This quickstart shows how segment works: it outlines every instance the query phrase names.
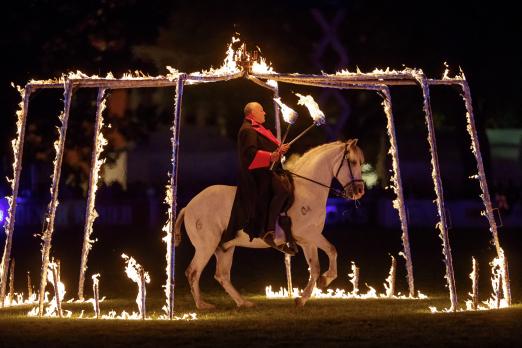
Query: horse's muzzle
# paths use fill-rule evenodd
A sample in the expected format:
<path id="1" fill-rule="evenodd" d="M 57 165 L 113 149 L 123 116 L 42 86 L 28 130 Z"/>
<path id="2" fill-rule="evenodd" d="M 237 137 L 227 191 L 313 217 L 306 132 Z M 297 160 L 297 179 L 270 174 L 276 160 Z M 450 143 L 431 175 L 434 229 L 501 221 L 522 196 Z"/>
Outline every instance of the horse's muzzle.
<path id="1" fill-rule="evenodd" d="M 349 185 L 347 185 L 345 192 L 347 197 L 353 200 L 357 200 L 361 198 L 363 196 L 365 192 L 364 181 L 358 181 L 353 180 Z"/>

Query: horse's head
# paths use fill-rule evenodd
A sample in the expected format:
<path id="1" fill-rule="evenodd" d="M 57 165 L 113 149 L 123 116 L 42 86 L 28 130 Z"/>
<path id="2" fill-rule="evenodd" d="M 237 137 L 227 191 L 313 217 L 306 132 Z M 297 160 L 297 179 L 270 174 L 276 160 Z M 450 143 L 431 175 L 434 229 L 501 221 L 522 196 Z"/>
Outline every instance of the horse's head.
<path id="1" fill-rule="evenodd" d="M 344 145 L 344 149 L 342 154 L 339 158 L 339 162 L 334 168 L 334 175 L 343 187 L 346 197 L 355 200 L 359 199 L 365 194 L 364 182 L 362 179 L 362 166 L 364 162 L 364 155 L 361 149 L 357 145 L 357 139 L 349 139 Z"/>

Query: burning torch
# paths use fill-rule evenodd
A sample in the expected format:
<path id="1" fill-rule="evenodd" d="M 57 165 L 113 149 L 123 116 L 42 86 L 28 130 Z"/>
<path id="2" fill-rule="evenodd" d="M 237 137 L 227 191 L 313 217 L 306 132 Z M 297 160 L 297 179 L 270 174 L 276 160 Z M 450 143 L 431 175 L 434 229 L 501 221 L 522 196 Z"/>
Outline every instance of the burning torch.
<path id="1" fill-rule="evenodd" d="M 319 126 L 325 123 L 325 115 L 320 109 L 317 103 L 310 94 L 305 96 L 298 93 L 295 95 L 299 97 L 298 105 L 304 105 L 308 110 L 313 121 L 312 125 L 311 125 L 303 131 L 287 144 L 289 145 L 293 144 L 297 140 L 305 134 L 311 129 L 315 126 Z"/>
<path id="2" fill-rule="evenodd" d="M 287 127 L 282 139 L 281 140 L 281 144 L 284 144 L 284 140 L 285 141 L 289 131 L 291 125 L 293 125 L 298 116 L 297 112 L 292 109 L 286 105 L 281 101 L 281 98 L 277 97 L 279 98 L 274 98 L 274 100 L 279 106 L 284 120 L 287 124 Z M 272 170 L 276 162 L 273 162 L 270 168 L 270 170 Z"/>

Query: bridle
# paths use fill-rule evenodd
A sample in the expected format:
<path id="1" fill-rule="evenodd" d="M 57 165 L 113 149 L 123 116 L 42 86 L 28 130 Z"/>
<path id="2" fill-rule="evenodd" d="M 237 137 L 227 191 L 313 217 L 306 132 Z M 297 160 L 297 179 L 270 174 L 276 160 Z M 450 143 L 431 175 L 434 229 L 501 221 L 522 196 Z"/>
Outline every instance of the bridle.
<path id="1" fill-rule="evenodd" d="M 348 183 L 344 185 L 342 191 L 317 181 L 300 175 L 287 170 L 285 171 L 293 176 L 315 183 L 320 186 L 330 189 L 336 196 L 347 199 L 351 199 L 350 198 L 347 193 L 347 188 L 355 184 L 360 182 L 364 182 L 363 180 L 354 178 L 353 172 L 351 164 L 349 160 L 349 155 L 350 151 L 348 148 L 348 144 L 345 144 L 344 152 L 343 153 L 343 157 L 336 172 L 334 176 L 339 183 L 341 182 L 338 178 L 339 173 L 344 163 L 346 162 L 348 166 L 350 175 L 350 179 Z"/>
<path id="2" fill-rule="evenodd" d="M 339 173 L 345 161 L 347 163 L 349 171 L 350 176 L 350 180 L 347 184 L 343 186 L 343 192 L 346 196 L 346 192 L 347 188 L 354 184 L 364 182 L 362 179 L 355 179 L 353 172 L 351 163 L 349 159 L 349 154 L 350 152 L 348 148 L 348 144 L 345 144 L 344 152 L 343 153 L 343 157 L 341 161 L 334 177 L 336 178 L 339 183 L 341 183 L 341 182 L 338 178 Z"/>

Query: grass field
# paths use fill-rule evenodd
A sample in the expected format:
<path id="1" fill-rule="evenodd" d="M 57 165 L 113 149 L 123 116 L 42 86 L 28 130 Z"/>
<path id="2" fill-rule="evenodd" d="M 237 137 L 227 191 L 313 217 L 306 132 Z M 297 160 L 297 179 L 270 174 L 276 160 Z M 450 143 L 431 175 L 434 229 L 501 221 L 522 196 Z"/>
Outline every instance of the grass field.
<path id="1" fill-rule="evenodd" d="M 517 230 L 503 230 L 503 243 L 510 262 L 512 295 L 514 306 L 508 309 L 479 312 L 431 314 L 428 307 L 447 308 L 450 300 L 445 286 L 439 236 L 431 230 L 411 229 L 415 287 L 430 297 L 426 300 L 317 300 L 311 299 L 304 308 L 296 308 L 291 300 L 267 300 L 264 296 L 264 286 L 270 284 L 277 288 L 286 283 L 282 254 L 272 250 L 237 250 L 231 276 L 238 290 L 256 304 L 256 308 L 238 309 L 213 278 L 215 264 L 213 259 L 202 275 L 201 286 L 206 299 L 218 306 L 216 310 L 197 313 L 197 321 L 134 321 L 71 319 L 41 319 L 26 317 L 30 307 L 0 309 L 0 347 L 79 347 L 242 346 L 254 347 L 277 346 L 418 346 L 422 347 L 461 346 L 476 347 L 491 346 L 522 347 L 522 280 L 519 276 L 522 265 L 522 234 Z M 136 286 L 125 275 L 121 252 L 135 257 L 151 274 L 147 303 L 148 313 L 153 316 L 160 315 L 164 300 L 162 286 L 165 280 L 164 246 L 159 235 L 146 235 L 143 240 L 137 231 L 114 231 L 99 233 L 103 240 L 95 245 L 90 257 L 88 275 L 101 272 L 100 295 L 109 298 L 100 305 L 104 314 L 113 309 L 119 313 L 137 311 L 135 302 Z M 352 259 L 361 269 L 361 291 L 365 291 L 364 282 L 381 292 L 390 267 L 390 254 L 396 255 L 401 250 L 400 231 L 374 228 L 326 229 L 325 234 L 338 248 L 339 277 L 330 287 L 352 290 L 347 276 Z M 487 230 L 453 230 L 452 246 L 459 303 L 462 308 L 470 288 L 471 255 L 477 257 L 481 265 L 480 300 L 486 300 L 492 291 L 488 262 L 495 256 Z M 62 277 L 67 289 L 66 300 L 75 297 L 81 246 L 80 233 L 59 233 L 52 250 L 62 259 Z M 40 264 L 39 242 L 27 230 L 19 233 L 15 245 L 16 265 L 15 290 L 26 289 L 26 271 L 31 271 L 35 288 Z M 176 255 L 176 314 L 195 312 L 195 308 L 183 273 L 194 253 L 186 235 Z M 303 287 L 308 279 L 307 264 L 300 253 L 293 260 L 294 286 Z M 403 259 L 398 257 L 397 290 L 404 293 L 407 289 Z M 92 306 L 88 304 L 64 304 L 64 308 L 78 315 L 84 308 L 86 316 L 93 316 Z M 322 271 L 327 267 L 325 255 L 321 254 Z M 91 296 L 91 283 L 87 282 L 86 295 Z"/>
<path id="2" fill-rule="evenodd" d="M 394 300 L 386 299 L 364 300 L 312 300 L 303 308 L 296 308 L 291 300 L 268 300 L 259 295 L 246 296 L 257 304 L 256 308 L 236 309 L 231 300 L 220 291 L 207 293 L 207 299 L 219 306 L 217 310 L 197 312 L 198 320 L 169 322 L 156 320 L 139 321 L 72 319 L 46 319 L 30 318 L 25 315 L 30 307 L 0 309 L 0 347 L 89 347 L 93 346 L 125 347 L 134 346 L 147 347 L 172 346 L 314 346 L 470 346 L 503 346 L 520 347 L 522 343 L 522 305 L 517 304 L 508 309 L 480 312 L 431 314 L 428 307 L 436 306 L 440 309 L 448 305 L 447 294 L 439 294 L 424 300 Z M 131 299 L 121 300 L 107 300 L 100 305 L 105 314 L 109 309 L 133 311 L 137 306 Z M 194 308 L 191 297 L 187 293 L 177 296 L 177 314 L 193 312 Z M 85 304 L 65 304 L 64 309 L 72 310 L 77 316 L 84 308 L 86 316 L 93 316 L 92 306 Z M 161 313 L 162 298 L 148 299 L 149 314 L 156 316 Z"/>

